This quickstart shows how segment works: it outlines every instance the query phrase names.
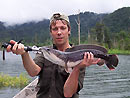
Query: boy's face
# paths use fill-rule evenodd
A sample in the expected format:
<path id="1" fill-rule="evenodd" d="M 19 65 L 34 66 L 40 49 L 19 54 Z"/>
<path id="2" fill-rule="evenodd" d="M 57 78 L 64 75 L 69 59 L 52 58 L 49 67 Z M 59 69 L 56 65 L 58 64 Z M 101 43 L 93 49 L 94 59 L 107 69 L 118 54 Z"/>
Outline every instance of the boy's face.
<path id="1" fill-rule="evenodd" d="M 62 20 L 56 20 L 54 24 L 52 22 L 51 26 L 51 30 L 49 31 L 51 31 L 51 35 L 53 39 L 54 44 L 59 45 L 63 45 L 67 43 L 68 43 L 69 35 L 70 35 L 70 31 L 68 27 L 67 22 L 66 22 Z"/>

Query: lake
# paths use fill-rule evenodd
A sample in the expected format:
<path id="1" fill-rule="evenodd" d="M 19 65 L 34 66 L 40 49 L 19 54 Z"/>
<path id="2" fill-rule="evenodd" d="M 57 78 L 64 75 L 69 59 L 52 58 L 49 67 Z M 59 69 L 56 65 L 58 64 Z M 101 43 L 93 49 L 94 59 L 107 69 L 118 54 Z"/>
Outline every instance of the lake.
<path id="1" fill-rule="evenodd" d="M 86 73 L 84 81 L 84 86 L 82 90 L 80 92 L 80 98 L 130 98 L 130 55 L 118 55 L 119 59 L 119 64 L 116 70 L 110 71 L 105 65 L 103 66 L 93 65 L 89 67 L 86 68 Z M 6 53 L 6 59 L 4 62 L 2 59 L 2 53 L 0 50 L 0 72 L 5 73 L 3 74 L 8 74 L 12 76 L 18 76 L 21 74 L 19 73 L 24 73 L 26 72 L 22 64 L 21 58 L 19 55 L 15 55 L 11 53 Z M 1 89 L 0 90 L 0 98 L 11 98 L 20 91 L 20 89 L 10 88 L 3 88 Z M 30 52 L 31 56 L 34 58 L 35 53 Z"/>

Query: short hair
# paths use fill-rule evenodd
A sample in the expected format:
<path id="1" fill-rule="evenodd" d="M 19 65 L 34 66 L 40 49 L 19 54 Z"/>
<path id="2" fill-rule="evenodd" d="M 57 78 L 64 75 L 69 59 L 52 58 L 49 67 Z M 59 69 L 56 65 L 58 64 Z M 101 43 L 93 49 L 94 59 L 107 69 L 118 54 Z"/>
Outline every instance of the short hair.
<path id="1" fill-rule="evenodd" d="M 61 20 L 63 24 L 67 24 L 69 32 L 70 30 L 70 24 L 68 16 L 64 15 L 65 14 L 56 13 L 54 14 L 53 15 L 50 19 L 50 29 L 51 31 L 51 26 L 54 25 L 56 25 L 56 21 L 59 20 Z"/>

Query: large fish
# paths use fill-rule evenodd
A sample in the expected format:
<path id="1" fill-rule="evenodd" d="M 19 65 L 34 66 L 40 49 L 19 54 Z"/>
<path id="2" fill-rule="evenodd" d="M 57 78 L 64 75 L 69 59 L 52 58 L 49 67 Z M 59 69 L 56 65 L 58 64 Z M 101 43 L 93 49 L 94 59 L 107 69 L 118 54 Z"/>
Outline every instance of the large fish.
<path id="1" fill-rule="evenodd" d="M 44 55 L 44 58 L 54 63 L 64 67 L 65 67 L 67 71 L 68 68 L 71 68 L 75 66 L 80 63 L 83 59 L 84 55 L 85 52 L 89 52 L 93 53 L 95 58 L 101 58 L 102 60 L 102 62 L 100 64 L 98 63 L 100 65 L 104 64 L 104 60 L 106 65 L 110 70 L 116 69 L 114 68 L 117 67 L 118 63 L 118 58 L 115 54 L 111 55 L 109 55 L 107 54 L 107 50 L 103 47 L 95 45 L 78 45 L 73 47 L 69 49 L 67 50 L 69 51 L 64 52 L 54 49 L 46 47 L 25 47 L 25 51 L 38 51 Z M 10 43 L 4 43 L 2 46 L 2 47 L 7 48 L 8 45 L 10 44 L 12 46 L 14 45 Z"/>
<path id="2" fill-rule="evenodd" d="M 55 49 L 44 47 L 43 46 L 40 50 L 43 55 L 44 55 L 45 59 L 46 59 L 52 62 L 61 66 L 65 67 L 66 69 L 69 68 L 73 67 L 80 63 L 83 59 L 84 55 L 85 52 L 89 52 L 93 53 L 94 57 L 96 58 L 100 58 L 104 60 L 107 67 L 111 70 L 115 69 L 116 66 L 117 68 L 118 63 L 118 59 L 116 55 L 115 54 L 111 55 L 106 54 L 107 50 L 106 52 L 98 50 L 99 49 L 90 49 L 92 48 L 84 49 L 82 48 L 81 50 L 77 50 L 76 48 L 76 50 L 72 52 L 73 51 L 69 52 L 63 52 Z"/>

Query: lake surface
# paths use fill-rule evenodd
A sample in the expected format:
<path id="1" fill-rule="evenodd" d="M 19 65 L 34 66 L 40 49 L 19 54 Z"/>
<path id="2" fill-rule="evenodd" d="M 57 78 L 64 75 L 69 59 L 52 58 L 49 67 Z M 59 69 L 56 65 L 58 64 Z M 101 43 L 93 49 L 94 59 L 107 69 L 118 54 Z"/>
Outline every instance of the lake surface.
<path id="1" fill-rule="evenodd" d="M 80 92 L 80 98 L 130 98 L 130 55 L 118 55 L 119 59 L 119 64 L 115 71 L 111 71 L 104 65 L 105 66 L 101 66 L 93 65 L 87 68 L 86 69 L 86 73 L 84 82 L 84 86 L 82 90 Z M 26 72 L 22 64 L 21 57 L 17 55 L 15 55 L 11 53 L 6 53 L 6 59 L 4 62 L 2 59 L 2 53 L 0 50 L 0 72 L 5 73 L 3 74 L 8 74 L 12 76 L 18 76 L 21 74 L 19 73 L 24 73 Z M 11 98 L 20 91 L 20 89 L 10 88 L 3 88 L 1 89 L 0 90 L 0 98 Z M 35 54 L 34 53 L 30 53 L 33 58 Z"/>

